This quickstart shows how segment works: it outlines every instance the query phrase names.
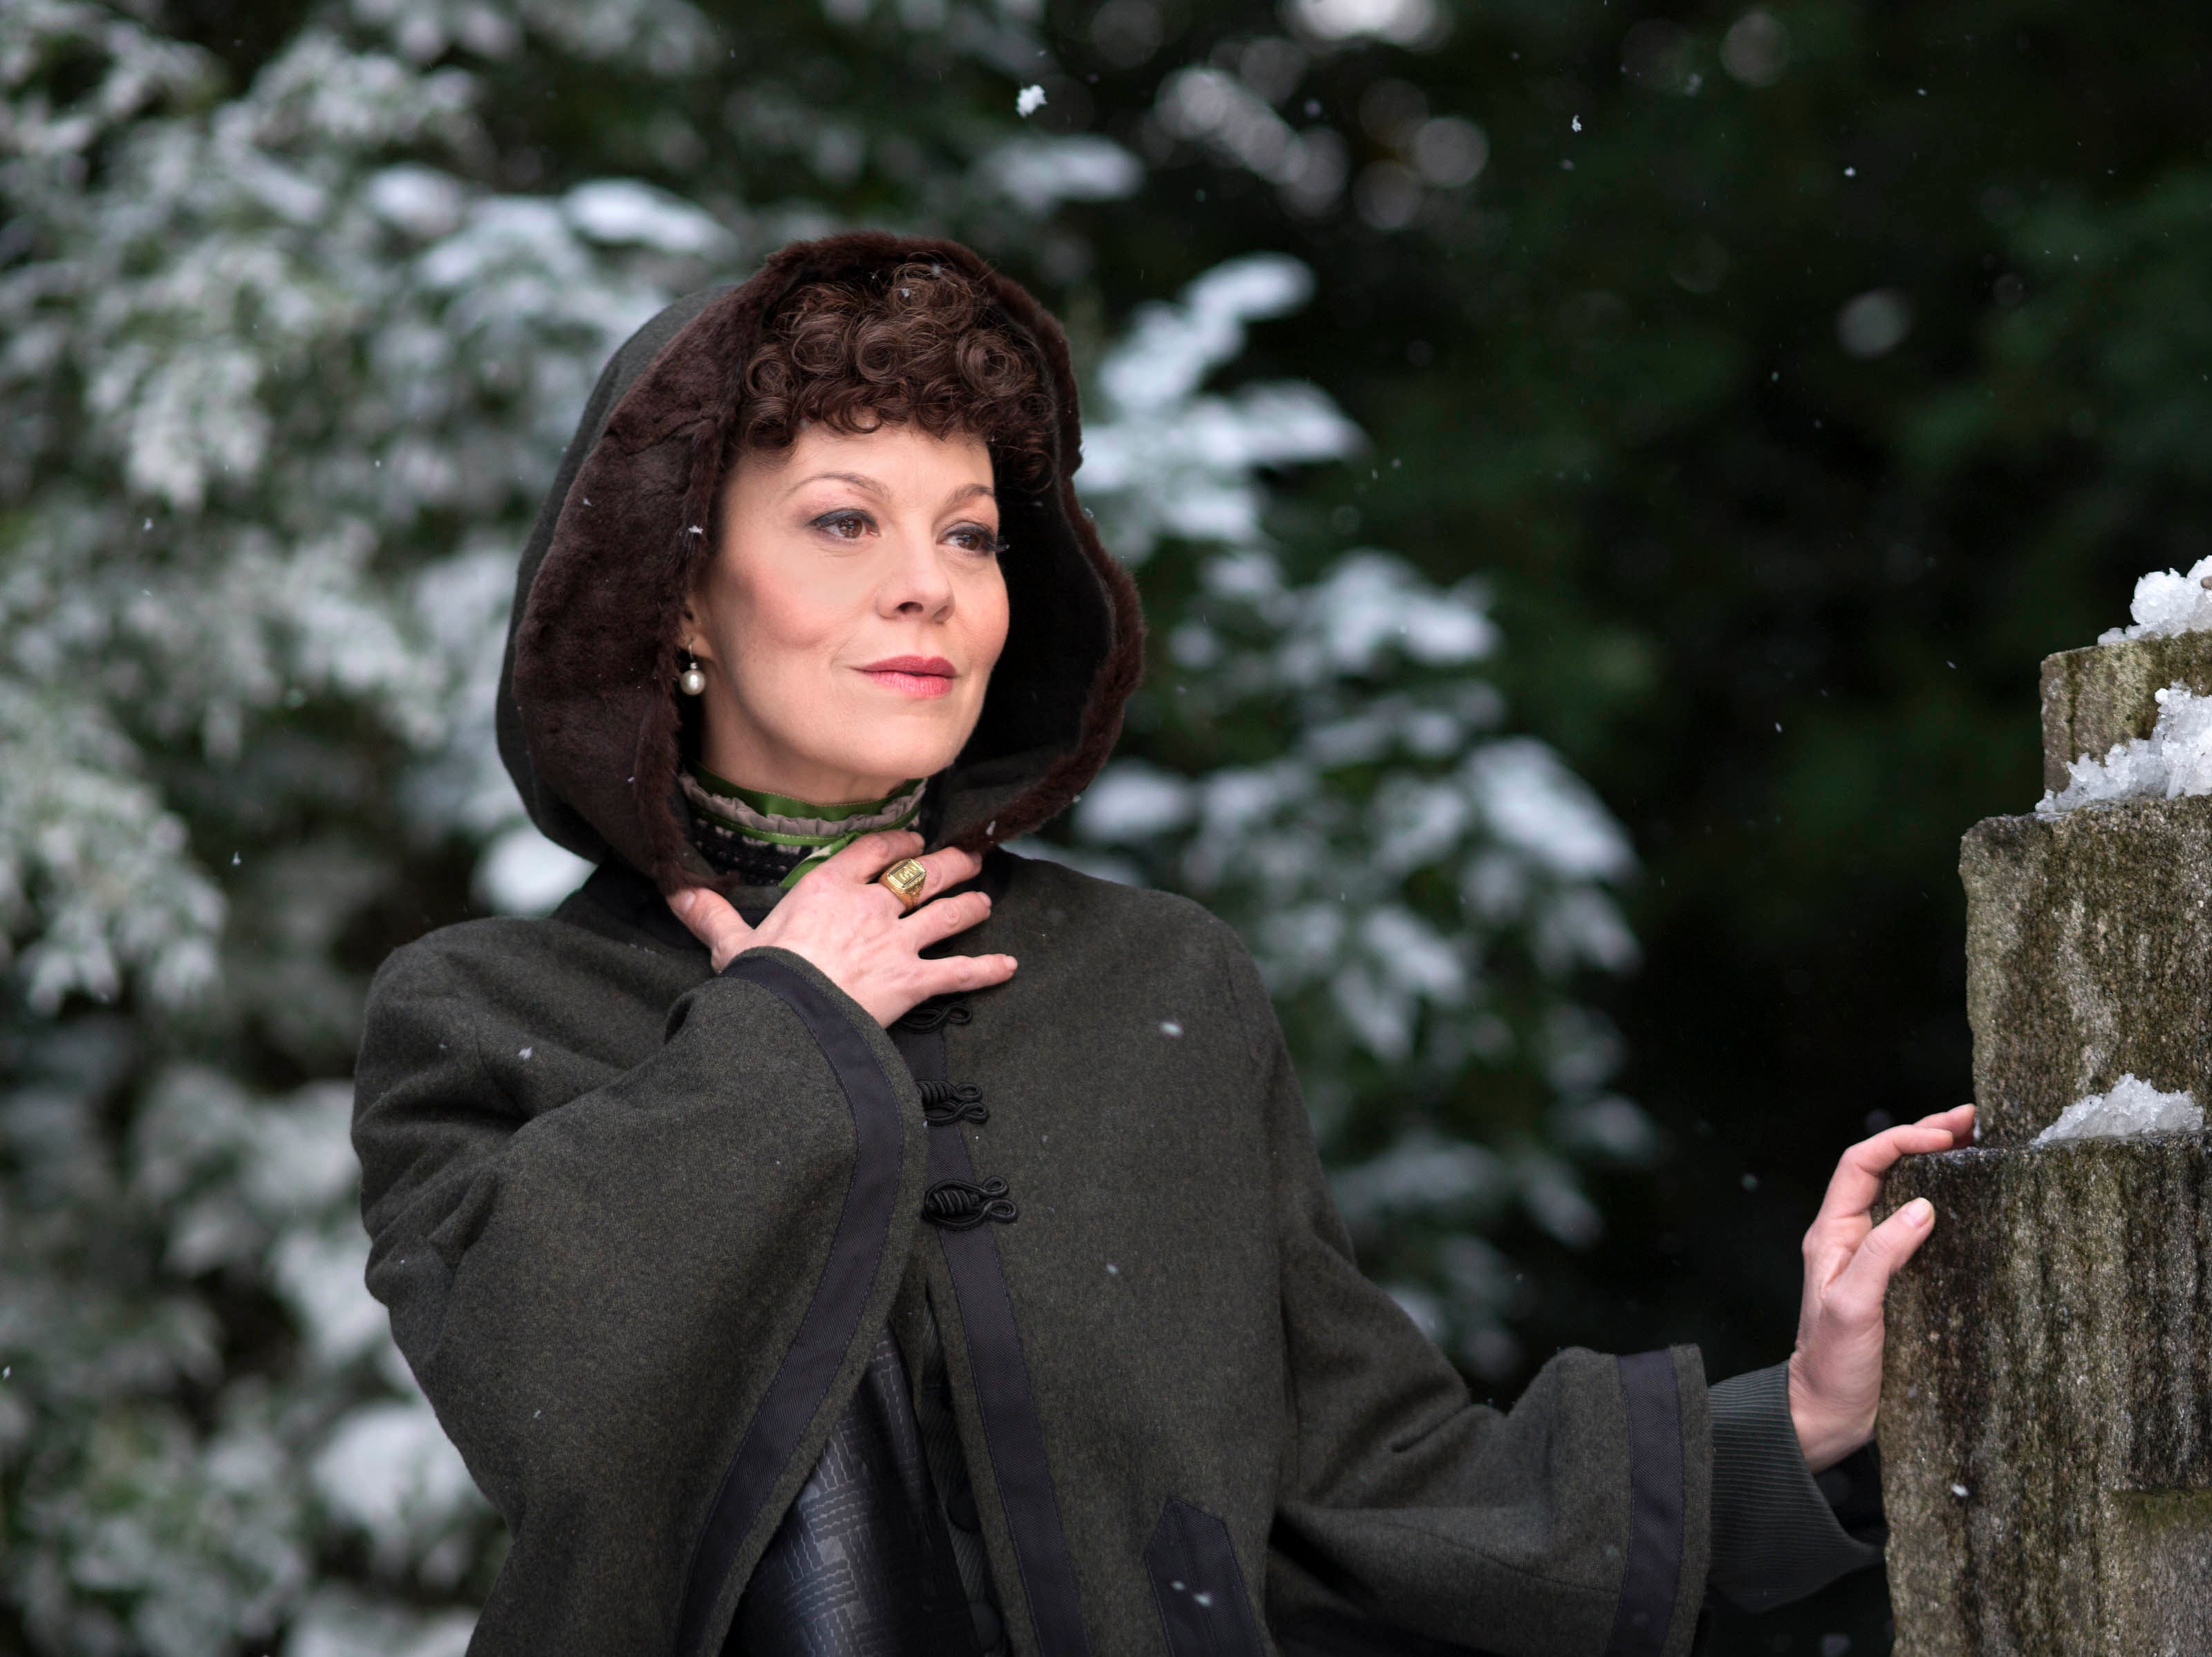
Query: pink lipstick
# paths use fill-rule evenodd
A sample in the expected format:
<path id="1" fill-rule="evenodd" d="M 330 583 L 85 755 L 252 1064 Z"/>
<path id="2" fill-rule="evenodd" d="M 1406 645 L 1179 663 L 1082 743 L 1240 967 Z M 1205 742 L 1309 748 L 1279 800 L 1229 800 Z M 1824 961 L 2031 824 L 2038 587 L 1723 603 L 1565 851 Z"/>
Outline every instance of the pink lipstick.
<path id="1" fill-rule="evenodd" d="M 931 699 L 948 694 L 957 675 L 953 665 L 944 658 L 909 655 L 888 658 L 863 667 L 859 670 L 882 686 L 919 699 Z"/>

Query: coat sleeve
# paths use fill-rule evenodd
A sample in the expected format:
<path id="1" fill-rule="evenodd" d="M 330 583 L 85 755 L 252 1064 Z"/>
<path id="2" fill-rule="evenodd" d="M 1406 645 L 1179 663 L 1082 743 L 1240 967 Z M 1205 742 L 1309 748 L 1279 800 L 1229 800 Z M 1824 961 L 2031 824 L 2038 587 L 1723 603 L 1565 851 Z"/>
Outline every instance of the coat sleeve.
<path id="1" fill-rule="evenodd" d="M 1844 1575 L 1881 1562 L 1886 1531 L 1881 1521 L 1878 1478 L 1869 1446 L 1815 1477 L 1806 1465 L 1789 1409 L 1786 1362 L 1717 1382 L 1710 1391 L 1713 1450 L 1711 1593 L 1747 1611 L 1761 1611 L 1810 1595 Z"/>
<path id="2" fill-rule="evenodd" d="M 357 1073 L 353 1139 L 361 1160 L 370 1290 L 389 1308 L 396 1342 L 477 1482 L 507 1522 L 513 1543 L 471 1652 L 690 1651 L 708 1647 L 851 1386 L 887 1310 L 919 1211 L 921 1135 L 918 1099 L 881 1029 L 810 965 L 780 950 L 751 951 L 675 1000 L 658 1051 L 628 1069 L 593 1058 L 593 1014 L 605 982 L 434 936 L 393 955 L 372 984 Z"/>
<path id="3" fill-rule="evenodd" d="M 1711 1453 L 1701 1357 L 1693 1345 L 1623 1357 L 1567 1348 L 1545 1364 L 1509 1411 L 1475 1402 L 1455 1369 L 1391 1299 L 1362 1275 L 1330 1197 L 1281 1035 L 1250 964 L 1239 950 L 1230 969 L 1255 1038 L 1274 1167 L 1289 1426 L 1267 1571 L 1267 1617 L 1286 1654 L 1473 1650 L 1504 1657 L 1683 1657 L 1691 1649 L 1706 1580 Z"/>

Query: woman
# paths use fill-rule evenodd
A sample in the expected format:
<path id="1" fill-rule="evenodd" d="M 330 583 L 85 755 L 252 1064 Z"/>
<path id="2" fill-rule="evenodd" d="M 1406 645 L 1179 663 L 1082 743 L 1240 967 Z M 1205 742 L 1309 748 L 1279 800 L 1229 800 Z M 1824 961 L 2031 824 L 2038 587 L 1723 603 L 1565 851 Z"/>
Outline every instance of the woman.
<path id="1" fill-rule="evenodd" d="M 597 387 L 522 562 L 499 710 L 501 750 L 537 823 L 599 867 L 549 920 L 477 920 L 396 951 L 370 993 L 355 1114 L 374 1289 L 427 1396 L 513 1535 L 471 1650 L 488 1654 L 1170 1654 L 1466 1650 L 1673 1657 L 1691 1649 L 1709 1592 L 1755 1605 L 1800 1595 L 1878 1555 L 1843 1527 L 1813 1475 L 1849 1457 L 1863 1484 L 1879 1385 L 1882 1286 L 1927 1230 L 1911 1210 L 1869 1230 L 1881 1169 L 1966 1131 L 1963 1111 L 1888 1131 L 1848 1153 L 1808 1240 L 1805 1310 L 1790 1362 L 1708 1390 L 1696 1347 L 1621 1357 L 1563 1350 L 1507 1413 L 1474 1404 L 1451 1366 L 1353 1265 L 1265 992 L 1234 935 L 1196 905 L 998 850 L 1069 803 L 1105 759 L 1140 660 L 1136 594 L 1075 503 L 1076 400 L 1063 335 L 1028 295 L 956 244 L 859 234 L 786 248 L 746 283 L 679 302 L 622 348 Z"/>

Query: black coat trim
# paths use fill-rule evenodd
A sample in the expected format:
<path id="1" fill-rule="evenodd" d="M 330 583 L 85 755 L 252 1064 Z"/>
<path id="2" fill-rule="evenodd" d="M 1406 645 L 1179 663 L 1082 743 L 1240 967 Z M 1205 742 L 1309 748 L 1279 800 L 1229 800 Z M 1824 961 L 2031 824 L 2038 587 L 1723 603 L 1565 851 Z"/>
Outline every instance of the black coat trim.
<path id="1" fill-rule="evenodd" d="M 969 1356 L 988 1448 L 1042 1657 L 1089 1657 L 1079 1591 L 1009 1292 L 998 1252 L 994 1225 L 963 1230 L 936 1230 L 951 1277 Z M 944 1023 L 922 1030 L 902 1022 L 892 1027 L 892 1038 L 918 1081 L 947 1081 Z M 975 1179 L 963 1125 L 952 1123 L 929 1129 L 928 1178 L 933 1182 Z"/>
<path id="2" fill-rule="evenodd" d="M 854 1343 L 862 1311 L 884 1264 L 904 1156 L 905 1127 L 899 1094 L 862 1033 L 823 990 L 771 954 L 750 951 L 735 958 L 720 975 L 755 984 L 775 995 L 797 1014 L 823 1053 L 846 1095 L 856 1132 L 854 1167 L 831 1246 L 805 1319 L 729 1465 L 687 1569 L 676 1649 L 679 1657 L 702 1657 L 711 1636 L 708 1624 L 744 1542 L 761 1519 L 770 1490 L 785 1471 Z"/>
<path id="3" fill-rule="evenodd" d="M 1262 1657 L 1263 1648 L 1228 1527 L 1221 1520 L 1178 1498 L 1170 1498 L 1146 1548 L 1145 1560 L 1170 1657 Z"/>
<path id="4" fill-rule="evenodd" d="M 1621 1356 L 1616 1359 L 1626 1398 L 1630 1444 L 1631 1507 L 1626 1557 L 1615 1622 L 1606 1657 L 1659 1657 L 1673 1621 L 1685 1544 L 1686 1497 L 1679 1390 L 1672 1353 L 1664 1349 Z"/>

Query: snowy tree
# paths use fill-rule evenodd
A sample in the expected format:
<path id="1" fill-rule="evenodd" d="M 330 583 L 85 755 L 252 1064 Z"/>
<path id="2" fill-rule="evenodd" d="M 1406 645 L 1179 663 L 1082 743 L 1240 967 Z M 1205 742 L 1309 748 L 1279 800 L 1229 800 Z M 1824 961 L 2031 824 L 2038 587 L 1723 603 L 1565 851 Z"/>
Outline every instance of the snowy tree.
<path id="1" fill-rule="evenodd" d="M 186 1654 L 276 1636 L 301 1652 L 457 1642 L 468 1624 L 374 1607 L 371 1586 L 434 1599 L 480 1591 L 495 1530 L 366 1297 L 345 1084 L 364 979 L 357 936 L 454 846 L 493 838 L 520 815 L 489 752 L 489 698 L 515 543 L 598 362 L 623 333 L 732 247 L 717 217 L 634 182 L 599 180 L 547 198 L 500 193 L 469 175 L 483 140 L 469 74 L 436 66 L 427 14 L 312 21 L 233 95 L 209 55 L 106 8 L 23 6 L 7 56 L 5 185 L 17 247 L 0 283 L 9 428 L 0 703 L 13 761 L 0 788 L 0 888 L 14 968 L 8 1051 L 5 1311 L 9 1586 L 28 1636 L 41 1649 Z M 567 46 L 602 63 L 645 66 L 704 37 L 688 11 L 642 6 Z M 463 21 L 498 48 L 529 22 L 479 8 Z"/>
<path id="2" fill-rule="evenodd" d="M 490 707 L 515 554 L 592 378 L 612 345 L 661 303 L 791 237 L 853 218 L 945 228 L 1065 282 L 1089 259 L 1070 207 L 1127 196 L 1143 168 L 1120 143 L 1027 125 L 1014 100 L 1043 52 L 1022 6 L 768 7 L 743 25 L 830 46 L 842 81 L 803 95 L 682 1 L 369 0 L 319 7 L 245 71 L 134 9 L 17 0 L 0 52 L 0 935 L 9 972 L 0 1051 L 0 1581 L 34 1650 L 173 1657 L 280 1648 L 289 1657 L 459 1652 L 503 1543 L 366 1295 L 346 1082 L 368 973 L 393 942 L 470 909 L 542 912 L 579 871 L 528 827 L 492 750 Z M 1247 325 L 1304 302 L 1304 267 L 1262 256 L 1218 267 L 1171 302 L 1139 309 L 1098 363 L 1084 491 L 1150 583 L 1165 650 L 1123 759 L 1081 805 L 1064 856 L 1200 895 L 1243 928 L 1287 1009 L 1346 1206 L 1398 1292 L 1478 1369 L 1510 1367 L 1509 1274 L 1481 1231 L 1515 1202 L 1570 1242 L 1595 1228 L 1572 1157 L 1648 1151 L 1642 1117 L 1605 1093 L 1609 1038 L 1566 991 L 1578 968 L 1625 965 L 1634 947 L 1606 894 L 1630 869 L 1620 833 L 1548 749 L 1516 734 L 1480 669 L 1497 637 L 1477 585 L 1437 589 L 1384 551 L 1294 546 L 1268 529 L 1275 474 L 1355 456 L 1359 435 L 1322 393 L 1298 381 L 1209 388 L 1243 347 Z M 557 88 L 584 84 L 617 107 L 586 137 L 567 128 Z M 1484 1078 L 1539 1075 L 1541 1109 L 1500 1112 Z"/>
<path id="3" fill-rule="evenodd" d="M 1240 927 L 1280 1005 L 1342 1209 L 1369 1270 L 1476 1374 L 1498 1378 L 1522 1362 L 1508 1324 L 1518 1298 L 1505 1258 L 1480 1235 L 1515 1209 L 1562 1244 L 1582 1248 L 1603 1229 L 1574 1167 L 1585 1156 L 1634 1166 L 1656 1154 L 1656 1130 L 1636 1105 L 1607 1091 L 1619 1045 L 1604 1020 L 1571 994 L 1581 973 L 1632 966 L 1638 948 L 1612 895 L 1635 865 L 1625 833 L 1550 748 L 1506 728 L 1504 699 L 1478 670 L 1498 643 L 1479 580 L 1440 590 L 1385 550 L 1343 550 L 1298 582 L 1267 532 L 1267 471 L 1358 455 L 1361 435 L 1311 384 L 1255 382 L 1220 395 L 1206 382 L 1243 349 L 1246 323 L 1303 307 L 1312 287 L 1306 268 L 1280 255 L 1255 255 L 1215 268 L 1171 303 L 1145 306 L 1100 362 L 1079 488 L 1123 557 L 1146 561 L 1163 543 L 1181 551 L 1194 593 L 1166 622 L 1164 655 L 1131 719 L 1144 752 L 1109 766 L 1074 813 L 1072 859 L 1097 873 L 1187 891 Z"/>

